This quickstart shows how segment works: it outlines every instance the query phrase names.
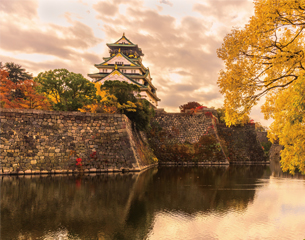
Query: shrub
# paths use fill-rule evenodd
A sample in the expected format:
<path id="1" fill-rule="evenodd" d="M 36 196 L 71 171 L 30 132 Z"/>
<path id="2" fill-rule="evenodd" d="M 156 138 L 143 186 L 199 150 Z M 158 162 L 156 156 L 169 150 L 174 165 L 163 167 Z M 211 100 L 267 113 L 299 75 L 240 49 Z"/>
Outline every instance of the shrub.
<path id="1" fill-rule="evenodd" d="M 187 102 L 189 103 L 179 106 L 179 108 L 181 112 L 181 113 L 185 113 L 186 111 L 187 110 L 192 109 L 196 109 L 198 107 L 205 107 L 203 106 L 197 102 Z"/>

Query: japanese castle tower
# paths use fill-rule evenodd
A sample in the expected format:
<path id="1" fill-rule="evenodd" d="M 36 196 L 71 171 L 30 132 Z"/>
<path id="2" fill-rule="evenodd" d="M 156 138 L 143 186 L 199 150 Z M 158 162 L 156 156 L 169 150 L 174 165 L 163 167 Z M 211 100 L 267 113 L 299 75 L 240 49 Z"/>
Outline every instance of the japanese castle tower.
<path id="1" fill-rule="evenodd" d="M 95 82 L 99 82 L 103 83 L 108 80 L 112 81 L 116 80 L 123 81 L 133 84 L 135 84 L 140 87 L 140 91 L 141 98 L 149 101 L 154 108 L 157 108 L 159 99 L 156 94 L 157 89 L 152 83 L 152 77 L 151 79 L 149 68 L 144 67 L 142 63 L 142 56 L 144 56 L 141 49 L 138 45 L 133 43 L 124 35 L 117 41 L 115 43 L 107 44 L 109 48 L 110 57 L 104 57 L 104 62 L 97 64 L 93 65 L 100 70 L 98 73 L 88 74 Z"/>

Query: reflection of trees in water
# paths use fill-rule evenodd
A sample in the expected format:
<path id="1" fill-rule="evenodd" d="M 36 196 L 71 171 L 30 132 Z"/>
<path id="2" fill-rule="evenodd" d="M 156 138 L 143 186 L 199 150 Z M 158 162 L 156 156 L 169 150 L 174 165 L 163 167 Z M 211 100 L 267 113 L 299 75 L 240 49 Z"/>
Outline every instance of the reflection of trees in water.
<path id="1" fill-rule="evenodd" d="M 270 169 L 272 173 L 273 178 L 274 177 L 291 178 L 300 179 L 304 179 L 305 181 L 305 175 L 302 175 L 299 171 L 298 173 L 298 168 L 296 171 L 294 175 L 289 174 L 288 172 L 284 172 L 282 171 L 280 161 L 276 159 L 271 159 L 270 162 Z"/>
<path id="2" fill-rule="evenodd" d="M 148 193 L 147 200 L 150 199 L 151 205 L 154 205 L 154 211 L 182 211 L 190 214 L 198 212 L 210 211 L 214 210 L 219 211 L 225 211 L 233 207 L 239 209 L 246 208 L 249 202 L 253 200 L 255 192 L 255 185 L 258 177 L 262 177 L 264 173 L 265 167 L 259 166 L 238 167 L 226 167 L 176 168 L 163 168 L 159 169 L 158 173 L 153 176 L 153 183 Z"/>
<path id="3" fill-rule="evenodd" d="M 113 239 L 144 239 L 152 225 L 154 215 L 160 211 L 182 211 L 190 214 L 207 211 L 225 211 L 231 208 L 243 209 L 247 207 L 248 203 L 254 199 L 256 179 L 264 175 L 266 168 L 261 166 L 248 166 L 250 167 L 172 168 L 162 168 L 149 170 L 139 175 L 126 174 L 98 175 L 93 177 L 85 176 L 81 178 L 69 177 L 36 177 L 30 178 L 4 177 L 1 183 L 1 239 L 15 239 L 21 233 L 33 239 L 40 238 L 49 232 L 55 232 L 61 229 L 67 229 L 71 237 L 76 235 L 82 239 L 98 238 Z"/>
<path id="4" fill-rule="evenodd" d="M 272 145 L 269 151 L 270 170 L 271 170 L 273 178 L 274 177 L 292 178 L 301 179 L 305 179 L 305 175 L 302 175 L 296 168 L 296 173 L 293 175 L 292 175 L 287 172 L 283 172 L 281 168 L 281 162 L 280 164 L 281 156 L 281 151 L 283 148 L 283 146 L 276 144 L 272 144 Z"/>

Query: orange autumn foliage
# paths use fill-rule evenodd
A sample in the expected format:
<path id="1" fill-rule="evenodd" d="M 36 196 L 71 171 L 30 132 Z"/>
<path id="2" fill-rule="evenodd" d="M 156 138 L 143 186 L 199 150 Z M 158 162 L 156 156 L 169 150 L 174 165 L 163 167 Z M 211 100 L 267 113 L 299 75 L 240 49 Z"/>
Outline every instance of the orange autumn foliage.
<path id="1" fill-rule="evenodd" d="M 9 74 L 5 71 L 0 69 L 0 89 L 1 107 L 6 108 L 27 109 L 31 109 L 50 110 L 51 106 L 47 98 L 40 94 L 36 91 L 37 83 L 32 80 L 27 80 L 20 82 L 16 84 L 7 78 Z M 23 96 L 19 98 L 13 97 L 12 92 L 18 91 L 22 92 Z"/>
<path id="2" fill-rule="evenodd" d="M 17 106 L 14 102 L 10 101 L 11 90 L 15 88 L 15 84 L 7 78 L 9 74 L 5 71 L 1 69 L 0 70 L 0 95 L 1 107 L 6 108 L 16 108 Z"/>
<path id="3" fill-rule="evenodd" d="M 19 101 L 19 106 L 20 104 L 21 108 L 31 109 L 50 110 L 51 106 L 47 98 L 44 96 L 35 91 L 37 84 L 37 83 L 32 80 L 25 80 L 18 86 L 21 91 L 24 95 L 25 97 Z"/>

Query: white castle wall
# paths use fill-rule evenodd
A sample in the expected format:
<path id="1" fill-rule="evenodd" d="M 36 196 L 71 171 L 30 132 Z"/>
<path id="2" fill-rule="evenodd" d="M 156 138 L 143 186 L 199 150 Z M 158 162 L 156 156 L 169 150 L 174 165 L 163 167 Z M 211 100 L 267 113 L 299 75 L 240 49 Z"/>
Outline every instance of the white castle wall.
<path id="1" fill-rule="evenodd" d="M 133 64 L 120 54 L 117 55 L 113 58 L 111 59 L 106 63 L 111 64 L 117 64 L 119 61 L 119 63 L 123 63 L 125 65 L 129 65 Z"/>

